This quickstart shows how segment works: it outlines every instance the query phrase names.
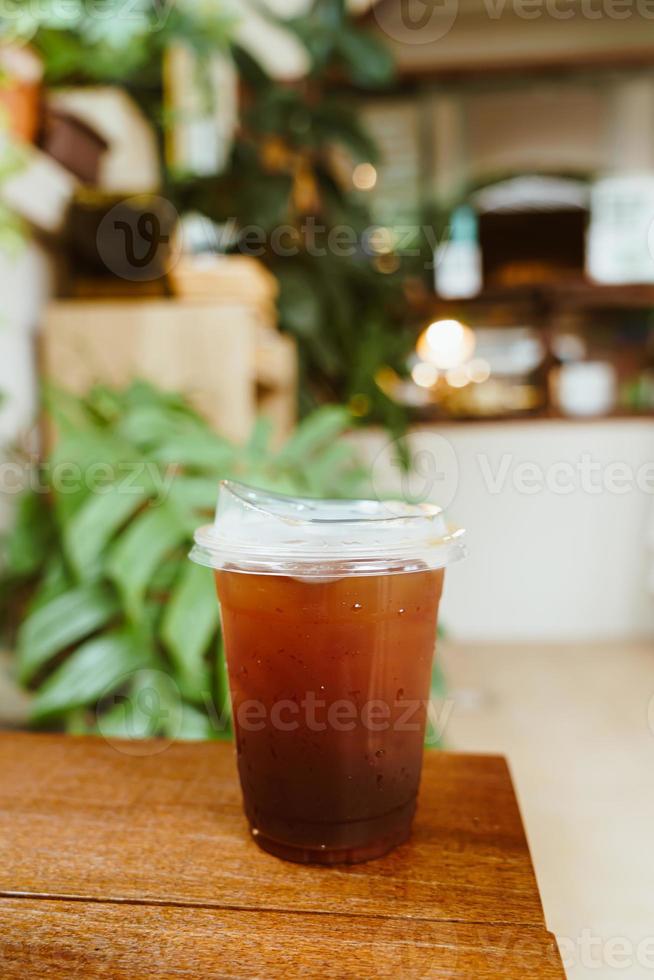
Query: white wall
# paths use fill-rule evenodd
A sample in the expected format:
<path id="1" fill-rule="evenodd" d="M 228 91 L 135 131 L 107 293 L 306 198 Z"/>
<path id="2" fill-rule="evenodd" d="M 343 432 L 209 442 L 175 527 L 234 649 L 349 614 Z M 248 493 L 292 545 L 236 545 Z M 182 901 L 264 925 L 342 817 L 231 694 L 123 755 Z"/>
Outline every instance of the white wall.
<path id="1" fill-rule="evenodd" d="M 25 437 L 35 422 L 38 400 L 38 388 L 34 337 L 41 311 L 50 287 L 50 272 L 48 262 L 43 252 L 30 242 L 13 257 L 0 249 L 0 397 L 0 462 L 16 441 Z M 4 529 L 11 517 L 14 496 L 7 493 L 0 478 L 0 531 Z"/>
<path id="2" fill-rule="evenodd" d="M 654 566 L 654 420 L 577 421 L 536 420 L 499 423 L 475 423 L 422 427 L 412 431 L 410 442 L 422 475 L 412 478 L 410 489 L 419 496 L 446 504 L 449 518 L 468 529 L 469 557 L 448 573 L 442 612 L 443 622 L 453 638 L 469 641 L 588 640 L 654 637 L 654 596 L 648 590 L 648 569 Z M 398 487 L 399 478 L 385 434 L 378 432 L 359 433 L 356 437 L 372 466 L 377 491 Z"/>

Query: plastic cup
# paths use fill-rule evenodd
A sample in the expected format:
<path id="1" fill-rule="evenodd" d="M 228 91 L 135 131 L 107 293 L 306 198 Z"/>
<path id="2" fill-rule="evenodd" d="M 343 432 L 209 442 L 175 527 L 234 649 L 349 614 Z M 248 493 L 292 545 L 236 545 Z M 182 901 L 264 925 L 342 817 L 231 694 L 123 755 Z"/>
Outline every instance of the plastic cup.
<path id="1" fill-rule="evenodd" d="M 375 501 L 323 501 L 277 496 L 225 481 L 221 486 L 215 523 L 197 531 L 192 559 L 215 569 L 228 666 L 239 771 L 246 815 L 254 838 L 262 848 L 282 858 L 303 863 L 354 863 L 379 857 L 409 837 L 419 787 L 439 607 L 445 566 L 464 555 L 463 532 L 448 533 L 441 511 L 435 506 L 388 505 Z"/>

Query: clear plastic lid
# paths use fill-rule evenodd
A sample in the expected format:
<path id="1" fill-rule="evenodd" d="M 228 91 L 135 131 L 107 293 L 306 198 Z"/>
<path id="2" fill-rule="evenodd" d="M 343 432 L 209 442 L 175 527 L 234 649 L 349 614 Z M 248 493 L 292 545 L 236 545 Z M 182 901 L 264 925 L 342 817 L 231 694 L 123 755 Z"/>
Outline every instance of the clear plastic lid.
<path id="1" fill-rule="evenodd" d="M 230 481 L 222 481 L 214 523 L 197 529 L 191 560 L 216 569 L 320 579 L 333 575 L 367 575 L 441 568 L 465 556 L 464 530 L 448 528 L 442 510 L 435 505 L 371 500 L 325 500 L 285 496 L 256 489 Z"/>

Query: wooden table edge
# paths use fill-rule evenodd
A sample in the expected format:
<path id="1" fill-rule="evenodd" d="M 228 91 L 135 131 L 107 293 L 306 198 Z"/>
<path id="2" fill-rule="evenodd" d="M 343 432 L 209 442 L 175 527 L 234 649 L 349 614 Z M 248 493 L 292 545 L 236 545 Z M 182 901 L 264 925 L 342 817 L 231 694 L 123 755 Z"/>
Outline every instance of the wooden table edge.
<path id="1" fill-rule="evenodd" d="M 0 893 L 0 922 L 9 910 L 25 913 L 25 918 L 41 907 L 47 919 L 31 930 L 25 943 L 0 930 L 0 964 L 4 964 L 3 980 L 24 980 L 24 974 L 10 971 L 25 960 L 32 966 L 43 955 L 45 963 L 60 955 L 66 971 L 71 967 L 70 942 L 76 942 L 74 957 L 86 965 L 102 947 L 105 951 L 97 973 L 91 968 L 88 977 L 105 976 L 112 955 L 121 964 L 126 959 L 143 969 L 149 950 L 135 951 L 128 938 L 135 918 L 148 917 L 149 924 L 156 924 L 160 915 L 167 914 L 167 938 L 176 937 L 170 948 L 176 958 L 180 946 L 203 963 L 202 970 L 184 972 L 184 976 L 206 977 L 207 960 L 212 954 L 212 948 L 194 948 L 187 935 L 193 911 L 212 923 L 212 933 L 204 937 L 220 949 L 226 921 L 238 927 L 240 914 L 244 917 L 244 948 L 258 934 L 272 936 L 282 919 L 286 937 L 279 936 L 269 949 L 271 977 L 290 978 L 307 975 L 302 971 L 296 973 L 286 960 L 296 935 L 306 944 L 309 931 L 317 948 L 323 945 L 326 924 L 333 927 L 335 920 L 350 920 L 349 924 L 338 922 L 338 935 L 348 936 L 342 955 L 347 957 L 347 946 L 388 952 L 390 944 L 399 950 L 407 980 L 420 980 L 429 962 L 427 948 L 450 949 L 455 966 L 440 965 L 438 975 L 469 979 L 472 974 L 459 972 L 459 957 L 478 956 L 480 972 L 474 974 L 476 980 L 521 980 L 537 968 L 539 980 L 566 980 L 556 936 L 547 929 L 513 923 L 388 918 L 380 915 L 318 911 L 251 909 L 179 905 L 163 903 L 56 898 L 29 894 L 8 896 Z M 114 933 L 106 923 L 103 931 L 79 943 L 75 928 L 83 935 L 82 921 L 89 919 L 98 924 L 103 921 L 103 909 L 122 915 L 120 932 Z M 260 975 L 258 961 L 244 954 L 230 977 L 248 978 Z M 411 940 L 406 931 L 412 926 L 420 929 L 422 924 L 431 927 L 431 936 L 421 930 L 416 953 L 401 952 Z M 168 967 L 157 960 L 158 977 L 177 977 L 177 971 L 169 962 Z M 338 979 L 359 977 L 354 963 L 351 971 L 340 964 Z M 331 955 L 339 955 L 340 944 L 331 934 Z M 46 971 L 41 975 L 66 979 L 70 974 Z M 416 963 L 404 964 L 406 955 Z M 528 962 L 534 954 L 538 962 Z M 70 929 L 71 915 L 75 926 Z"/>

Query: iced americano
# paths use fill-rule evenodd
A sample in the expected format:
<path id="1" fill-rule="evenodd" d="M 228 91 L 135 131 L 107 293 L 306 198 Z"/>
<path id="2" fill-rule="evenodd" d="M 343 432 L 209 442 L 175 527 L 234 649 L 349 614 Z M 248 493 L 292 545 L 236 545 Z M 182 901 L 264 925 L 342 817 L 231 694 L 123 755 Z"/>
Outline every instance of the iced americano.
<path id="1" fill-rule="evenodd" d="M 215 524 L 197 531 L 193 558 L 214 567 L 228 664 L 239 772 L 246 815 L 257 844 L 280 857 L 301 862 L 350 863 L 377 858 L 409 837 L 419 787 L 438 614 L 445 566 L 463 555 L 462 533 L 448 531 L 439 508 L 372 501 L 323 501 L 278 496 L 228 482 L 221 486 Z"/>

